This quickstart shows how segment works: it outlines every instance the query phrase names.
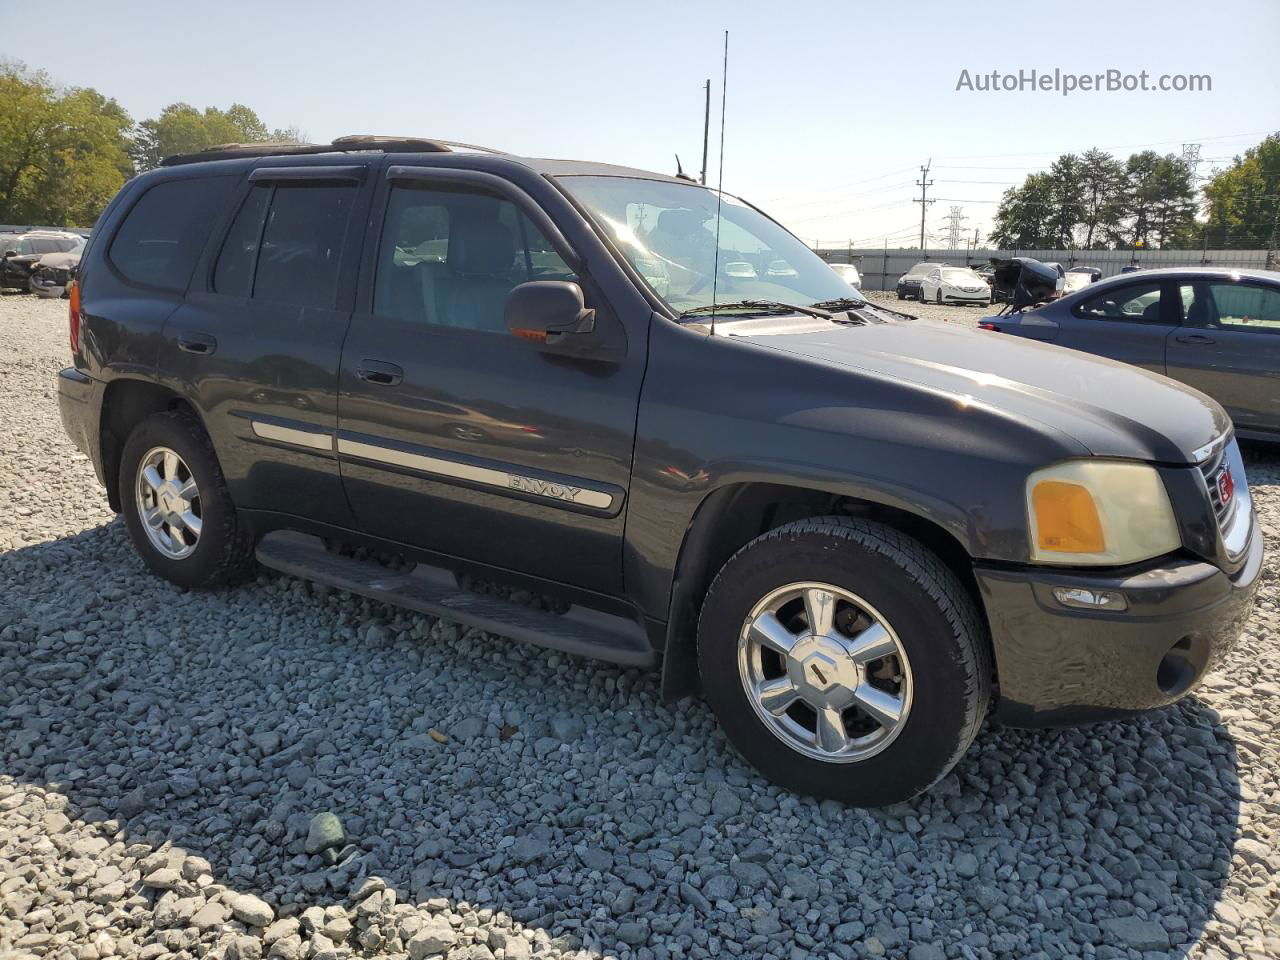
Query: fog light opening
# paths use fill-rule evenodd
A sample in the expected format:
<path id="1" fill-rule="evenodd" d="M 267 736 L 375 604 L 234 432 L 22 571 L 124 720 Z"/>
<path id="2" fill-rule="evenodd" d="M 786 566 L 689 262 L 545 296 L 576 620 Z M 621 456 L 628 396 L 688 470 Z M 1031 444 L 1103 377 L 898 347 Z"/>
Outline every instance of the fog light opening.
<path id="1" fill-rule="evenodd" d="M 1053 588 L 1053 596 L 1061 605 L 1077 609 L 1093 610 L 1122 611 L 1127 610 L 1127 601 L 1123 594 L 1114 591 L 1076 587 L 1060 587 Z"/>
<path id="2" fill-rule="evenodd" d="M 1192 636 L 1184 636 L 1171 646 L 1169 650 L 1162 658 L 1157 669 L 1156 682 L 1161 691 L 1166 695 L 1175 696 L 1187 690 L 1194 682 L 1203 664 L 1198 663 L 1192 652 L 1193 648 Z"/>

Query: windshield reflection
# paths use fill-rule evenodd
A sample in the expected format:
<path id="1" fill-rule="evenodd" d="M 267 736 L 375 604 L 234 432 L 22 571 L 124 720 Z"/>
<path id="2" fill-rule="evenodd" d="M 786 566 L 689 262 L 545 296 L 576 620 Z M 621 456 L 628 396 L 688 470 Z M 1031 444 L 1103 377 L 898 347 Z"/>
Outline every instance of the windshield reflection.
<path id="1" fill-rule="evenodd" d="M 864 301 L 862 295 L 784 228 L 734 196 L 723 194 L 717 222 L 717 193 L 703 186 L 632 177 L 568 176 L 560 180 L 584 204 L 655 293 L 679 314 L 716 304 L 750 301 L 779 301 L 803 305 L 840 300 Z"/>

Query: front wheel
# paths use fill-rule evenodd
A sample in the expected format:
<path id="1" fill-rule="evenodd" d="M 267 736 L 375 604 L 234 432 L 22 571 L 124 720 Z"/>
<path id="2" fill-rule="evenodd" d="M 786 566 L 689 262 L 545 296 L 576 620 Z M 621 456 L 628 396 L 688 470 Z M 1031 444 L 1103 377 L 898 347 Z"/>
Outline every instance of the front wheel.
<path id="1" fill-rule="evenodd" d="M 126 524 L 139 555 L 153 572 L 179 585 L 189 587 L 212 586 L 240 579 L 253 568 L 252 537 L 242 528 L 208 435 L 194 416 L 184 410 L 155 414 L 140 422 L 129 435 L 122 452 L 119 479 L 122 507 Z"/>
<path id="2" fill-rule="evenodd" d="M 909 800 L 941 779 L 967 750 L 984 718 L 990 698 L 991 670 L 987 640 L 974 602 L 957 577 L 920 543 L 883 524 L 847 517 L 828 517 L 794 522 L 757 537 L 728 561 L 713 583 L 700 615 L 698 651 L 703 690 L 732 743 L 757 769 L 784 788 L 862 806 L 879 806 Z"/>
<path id="3" fill-rule="evenodd" d="M 937 305 L 942 305 L 943 299 L 940 288 L 935 295 L 935 301 Z"/>

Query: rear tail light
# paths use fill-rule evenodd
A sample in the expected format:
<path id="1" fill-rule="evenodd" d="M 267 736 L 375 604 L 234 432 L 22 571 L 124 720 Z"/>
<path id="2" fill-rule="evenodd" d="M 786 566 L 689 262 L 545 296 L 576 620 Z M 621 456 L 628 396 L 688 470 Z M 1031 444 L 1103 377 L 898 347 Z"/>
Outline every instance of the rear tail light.
<path id="1" fill-rule="evenodd" d="M 979 323 L 979 329 L 981 329 L 996 332 L 1000 332 L 1000 328 L 995 324 L 991 322 L 984 321 Z"/>
<path id="2" fill-rule="evenodd" d="M 78 354 L 80 345 L 80 332 L 81 320 L 79 284 L 73 279 L 69 285 L 69 341 L 72 354 Z"/>

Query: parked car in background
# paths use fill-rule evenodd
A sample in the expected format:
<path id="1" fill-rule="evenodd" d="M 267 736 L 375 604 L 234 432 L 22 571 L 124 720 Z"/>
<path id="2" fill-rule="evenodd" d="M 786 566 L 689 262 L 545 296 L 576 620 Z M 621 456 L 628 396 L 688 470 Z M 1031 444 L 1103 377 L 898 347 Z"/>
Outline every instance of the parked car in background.
<path id="1" fill-rule="evenodd" d="M 30 287 L 29 280 L 38 260 L 46 254 L 66 252 L 80 248 L 84 243 L 83 238 L 73 233 L 48 231 L 34 231 L 22 234 L 0 235 L 0 287 L 27 291 Z"/>
<path id="2" fill-rule="evenodd" d="M 834 272 L 843 280 L 855 289 L 860 290 L 862 283 L 862 278 L 857 266 L 853 264 L 847 264 L 833 263 L 829 265 Z"/>
<path id="3" fill-rule="evenodd" d="M 1063 295 L 1065 287 L 1066 270 L 1061 263 L 1054 261 L 1041 261 L 1045 266 L 1050 268 L 1056 272 L 1057 276 L 1057 280 L 1053 297 L 1055 298 Z"/>
<path id="4" fill-rule="evenodd" d="M 1074 267 L 1067 270 L 1063 286 L 1063 294 L 1072 293 L 1101 279 L 1102 275 L 1101 269 L 1096 267 Z"/>
<path id="5" fill-rule="evenodd" d="M 947 303 L 969 303 L 987 305 L 991 303 L 991 289 L 987 282 L 974 271 L 966 267 L 948 267 L 944 266 L 931 269 L 920 283 L 920 301 L 931 301 L 938 304 Z"/>
<path id="6" fill-rule="evenodd" d="M 798 239 L 749 204 L 675 177 L 610 165 L 454 149 L 444 141 L 353 138 L 329 144 L 222 148 L 176 159 L 126 182 L 90 239 L 69 304 L 70 366 L 56 377 L 65 430 L 90 460 L 148 569 L 190 589 L 238 580 L 260 564 L 360 595 L 563 651 L 661 670 L 664 698 L 704 693 L 730 740 L 762 773 L 789 789 L 864 805 L 899 803 L 933 786 L 963 757 L 991 706 L 1004 721 L 1035 726 L 1096 720 L 1164 706 L 1188 694 L 1234 645 L 1260 579 L 1263 538 L 1227 416 L 1206 396 L 1122 364 L 878 308 L 852 289 Z M 552 596 L 558 604 L 538 610 L 501 591 L 470 589 L 476 579 Z M 438 238 L 443 258 L 406 261 L 402 253 Z M 668 264 L 662 295 L 645 279 L 655 259 Z M 1227 482 L 1235 494 L 1221 513 L 1209 491 Z M 414 561 L 391 570 L 373 552 Z M 656 219 L 642 236 L 637 210 Z"/>
<path id="7" fill-rule="evenodd" d="M 949 265 L 945 263 L 927 262 L 921 262 L 916 264 L 900 277 L 896 285 L 896 293 L 899 300 L 910 298 L 921 299 L 921 285 L 925 277 L 931 270 Z"/>
<path id="8" fill-rule="evenodd" d="M 1056 344 L 1134 364 L 1192 385 L 1223 405 L 1232 418 L 1239 436 L 1280 441 L 1280 272 L 1202 268 L 1166 268 L 1108 278 L 1035 309 L 987 319 L 981 325 L 986 329 Z"/>
<path id="9" fill-rule="evenodd" d="M 66 252 L 46 254 L 37 261 L 29 279 L 29 290 L 38 296 L 45 298 L 67 297 L 70 283 L 79 264 L 85 241 L 81 240 L 77 246 Z"/>

